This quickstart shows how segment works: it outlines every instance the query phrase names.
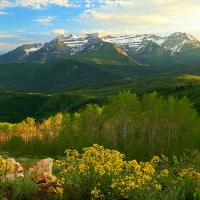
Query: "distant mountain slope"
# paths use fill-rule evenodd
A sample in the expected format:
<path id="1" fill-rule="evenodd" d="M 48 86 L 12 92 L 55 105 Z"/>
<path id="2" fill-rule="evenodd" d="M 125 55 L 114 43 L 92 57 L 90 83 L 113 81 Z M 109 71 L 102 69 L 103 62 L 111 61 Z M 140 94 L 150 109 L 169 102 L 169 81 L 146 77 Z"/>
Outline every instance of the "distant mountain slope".
<path id="1" fill-rule="evenodd" d="M 152 34 L 130 35 L 114 37 L 109 35 L 101 36 L 98 33 L 94 34 L 87 34 L 83 36 L 76 36 L 72 34 L 68 36 L 59 36 L 51 41 L 44 44 L 39 43 L 22 45 L 14 50 L 0 56 L 0 63 L 17 62 L 23 61 L 34 62 L 46 62 L 60 58 L 68 58 L 73 57 L 94 64 L 98 64 L 119 65 L 123 64 L 140 65 L 148 65 L 156 67 L 167 66 L 180 63 L 182 64 L 197 65 L 200 61 L 200 41 L 188 34 L 177 32 L 167 37 L 163 37 Z"/>
<path id="2" fill-rule="evenodd" d="M 91 65 L 87 64 L 75 60 L 63 59 L 55 60 L 51 62 L 45 63 L 30 63 L 24 62 L 18 63 L 0 64 L 0 91 L 10 90 L 14 91 L 33 92 L 42 92 L 47 93 L 64 91 L 82 88 L 84 87 L 86 88 L 90 85 L 95 83 L 99 83 L 111 81 L 116 80 L 122 78 L 122 76 L 103 70 Z"/>
<path id="3" fill-rule="evenodd" d="M 197 64 L 200 60 L 200 42 L 195 38 L 189 34 L 177 32 L 167 37 L 162 37 L 151 34 L 147 34 L 132 36 L 106 37 L 102 40 L 115 44 L 124 50 L 132 58 L 142 64 L 148 64 L 152 66 L 161 66 L 165 65 L 165 66 L 179 63 L 192 65 Z"/>
<path id="4" fill-rule="evenodd" d="M 35 51 L 39 50 L 42 46 L 42 43 L 34 43 L 32 44 L 25 44 L 7 53 L 0 56 L 0 63 L 6 63 L 15 62 L 19 62 L 23 61 L 27 59 L 27 57 L 31 56 L 31 54 Z"/>
<path id="5" fill-rule="evenodd" d="M 141 64 L 137 62 L 128 56 L 127 53 L 120 48 L 115 45 L 111 44 L 112 43 L 103 42 L 100 40 L 96 40 L 91 47 L 91 45 L 88 45 L 85 49 L 75 56 L 73 57 L 80 60 L 81 60 L 85 62 L 88 62 L 92 64 L 96 64 L 117 65 L 127 65 L 127 64 L 131 65 L 140 66 Z"/>
<path id="6" fill-rule="evenodd" d="M 178 32 L 173 34 L 172 34 L 168 37 L 167 37 L 165 41 L 161 44 L 165 49 L 170 50 L 174 52 L 182 52 L 189 49 L 200 48 L 200 43 L 197 39 L 190 35 L 186 33 L 182 33 Z"/>

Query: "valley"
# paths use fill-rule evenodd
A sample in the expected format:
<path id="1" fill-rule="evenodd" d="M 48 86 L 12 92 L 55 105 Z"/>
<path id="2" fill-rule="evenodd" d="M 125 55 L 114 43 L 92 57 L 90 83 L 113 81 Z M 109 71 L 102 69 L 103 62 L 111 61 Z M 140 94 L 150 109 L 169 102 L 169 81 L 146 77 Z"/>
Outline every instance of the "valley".
<path id="1" fill-rule="evenodd" d="M 200 200 L 200 31 L 199 26 L 200 12 L 200 1 L 178 0 L 98 0 L 0 0 L 0 200 Z"/>
<path id="2" fill-rule="evenodd" d="M 53 170 L 58 179 L 52 193 L 47 192 L 42 194 L 42 198 L 50 197 L 53 193 L 55 199 L 65 198 L 74 199 L 75 194 L 77 199 L 82 199 L 82 193 L 87 187 L 83 184 L 86 179 L 81 173 L 93 171 L 99 182 L 106 182 L 100 178 L 105 177 L 109 180 L 110 171 L 100 176 L 99 165 L 107 170 L 108 164 L 112 159 L 113 176 L 116 176 L 120 158 L 122 165 L 117 176 L 124 176 L 123 180 L 125 183 L 128 176 L 132 182 L 132 176 L 129 172 L 132 166 L 135 174 L 136 168 L 144 170 L 142 177 L 146 176 L 146 170 L 153 169 L 152 178 L 157 187 L 154 199 L 158 197 L 157 191 L 167 183 L 169 189 L 165 189 L 159 193 L 164 199 L 166 191 L 176 190 L 176 186 L 186 181 L 195 183 L 193 179 L 184 179 L 177 175 L 177 170 L 180 174 L 191 165 L 198 169 L 199 155 L 198 151 L 200 143 L 200 120 L 199 116 L 200 110 L 200 54 L 199 41 L 187 34 L 176 33 L 167 38 L 163 38 L 152 35 L 116 38 L 109 36 L 101 38 L 97 35 L 88 35 L 84 38 L 79 38 L 73 35 L 67 37 L 61 36 L 46 44 L 37 43 L 22 46 L 0 57 L 0 150 L 5 157 L 8 151 L 10 156 L 31 160 L 40 157 L 51 157 L 56 159 Z M 23 188 L 18 194 L 14 188 L 0 187 L 0 192 L 4 192 L 3 196 L 22 196 L 29 197 L 32 191 L 35 197 L 40 199 L 40 193 L 37 185 L 25 176 L 19 183 L 36 189 L 28 191 L 26 195 Z M 63 180 L 71 173 L 68 162 L 77 170 L 81 183 L 77 188 L 83 188 L 77 193 L 72 189 L 70 184 L 63 184 Z M 83 194 L 88 197 L 96 194 L 96 190 L 92 186 Z M 187 191 L 185 195 L 199 195 L 196 191 L 197 185 L 193 185 L 191 194 Z M 134 192 L 131 197 L 144 198 L 144 196 L 135 193 L 134 189 L 126 190 Z M 94 168 L 88 170 L 80 168 L 90 165 L 95 163 Z M 160 173 L 171 174 L 163 181 Z M 148 181 L 140 187 L 142 191 L 146 185 L 152 188 Z M 77 174 L 72 171 L 71 175 L 76 181 Z M 107 188 L 115 188 L 114 184 L 108 183 Z M 121 187 L 117 177 L 113 181 Z M 174 186 L 170 184 L 174 179 L 178 182 Z M 193 171 L 193 178 L 197 176 L 199 172 Z M 108 163 L 103 163 L 101 159 L 108 159 Z M 97 163 L 98 155 L 102 153 L 101 158 Z M 79 152 L 85 152 L 80 159 Z M 159 167 L 154 166 L 155 161 L 159 163 Z M 125 165 L 127 172 L 121 172 Z M 182 191 L 186 190 L 187 186 L 182 186 Z M 179 199 L 180 195 L 178 192 L 175 198 Z M 65 152 L 69 160 L 64 159 Z M 6 162 L 2 156 L 0 162 Z M 116 194 L 112 191 L 118 198 L 119 187 Z M 94 155 L 95 161 L 90 160 Z M 16 184 L 8 181 L 4 183 Z M 109 200 L 109 193 L 105 193 Z M 147 194 L 152 196 L 151 191 Z M 85 162 L 88 160 L 94 163 Z M 71 161 L 75 162 L 74 167 Z M 138 181 L 142 179 L 138 176 Z"/>
<path id="3" fill-rule="evenodd" d="M 5 149 L 15 148 L 8 145 L 13 140 L 25 141 L 23 134 L 19 138 L 15 138 L 14 132 L 21 134 L 20 130 L 30 128 L 34 134 L 24 144 L 30 153 L 37 151 L 33 146 L 31 151 L 27 145 L 32 144 L 33 140 L 43 144 L 43 139 L 38 138 L 46 136 L 50 143 L 46 147 L 50 151 L 43 154 L 55 156 L 64 150 L 64 146 L 55 150 L 52 145 L 61 143 L 64 132 L 73 132 L 74 136 L 66 136 L 70 140 L 77 137 L 84 140 L 76 147 L 80 150 L 85 145 L 92 145 L 95 141 L 128 153 L 128 148 L 132 148 L 131 142 L 125 149 L 123 141 L 128 142 L 130 133 L 126 136 L 123 123 L 127 123 L 127 127 L 132 127 L 134 123 L 128 113 L 128 108 L 132 109 L 130 103 L 136 101 L 142 106 L 138 118 L 141 125 L 143 120 L 147 120 L 146 130 L 158 130 L 164 127 L 155 125 L 141 113 L 148 112 L 141 110 L 149 109 L 147 105 L 155 107 L 158 102 L 158 109 L 163 114 L 155 113 L 166 123 L 171 113 L 166 112 L 165 107 L 169 107 L 177 120 L 184 107 L 192 112 L 198 118 L 200 111 L 200 66 L 199 62 L 200 42 L 190 35 L 183 33 L 176 33 L 164 38 L 153 35 L 143 35 L 114 37 L 110 36 L 101 37 L 97 34 L 88 34 L 83 37 L 77 37 L 73 35 L 56 37 L 53 41 L 44 44 L 38 43 L 23 45 L 12 51 L 0 56 L 0 110 L 1 132 L 13 136 L 3 145 Z M 112 126 L 118 127 L 125 135 L 124 141 L 120 131 L 118 140 L 113 134 L 109 140 L 105 134 L 112 130 Z M 170 154 L 166 148 L 164 151 L 171 156 L 173 152 L 180 154 L 176 147 L 183 145 L 175 142 Z M 114 116 L 118 116 L 118 109 L 122 118 L 116 118 L 116 124 L 112 125 L 112 118 L 109 113 L 115 112 Z M 154 153 L 141 155 L 138 159 L 148 158 L 156 152 L 156 146 L 152 145 Z M 93 113 L 96 118 L 95 127 L 91 124 L 85 127 L 87 120 L 93 119 Z M 70 120 L 70 125 L 68 131 L 63 120 Z M 139 140 L 148 146 L 144 137 L 140 134 Z M 199 142 L 191 141 L 190 147 L 197 147 Z M 120 101 L 127 101 L 127 108 L 120 108 L 124 104 Z M 96 131 L 97 135 L 90 140 L 90 134 Z M 176 115 L 174 104 L 180 105 Z M 107 110 L 105 114 L 99 115 L 106 106 Z M 194 129 L 192 133 L 195 138 L 199 138 Z M 71 149 L 75 144 L 71 141 L 68 145 Z M 123 117 L 123 113 L 127 113 L 127 122 Z M 83 132 L 88 142 L 81 137 Z M 179 127 L 174 124 L 174 132 Z M 119 105 L 115 107 L 115 102 L 119 101 Z M 108 125 L 105 119 L 111 120 Z M 166 119 L 161 117 L 167 113 Z M 130 159 L 137 155 L 131 154 Z M 158 112 L 153 109 L 150 113 Z M 20 148 L 19 153 L 25 151 Z M 165 127 L 162 134 L 168 129 Z M 114 139 L 116 144 L 111 144 Z M 55 129 L 57 136 L 53 134 Z M 76 132 L 75 126 L 79 127 Z M 143 132 L 138 129 L 138 133 Z"/>

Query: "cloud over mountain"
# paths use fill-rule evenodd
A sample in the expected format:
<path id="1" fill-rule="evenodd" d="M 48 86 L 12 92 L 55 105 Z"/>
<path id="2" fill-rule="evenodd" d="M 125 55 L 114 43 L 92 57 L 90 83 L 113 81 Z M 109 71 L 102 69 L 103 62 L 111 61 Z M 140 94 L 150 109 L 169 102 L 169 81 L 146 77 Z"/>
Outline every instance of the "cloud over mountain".
<path id="1" fill-rule="evenodd" d="M 3 24 L 0 31 L 3 31 L 10 35 L 16 32 L 19 37 L 26 33 L 27 41 L 32 42 L 40 41 L 40 35 L 44 34 L 49 36 L 43 43 L 56 36 L 54 34 L 65 34 L 65 31 L 57 31 L 60 30 L 67 30 L 76 34 L 83 33 L 99 32 L 100 33 L 105 34 L 109 32 L 113 35 L 128 34 L 134 34 L 153 33 L 165 36 L 173 32 L 179 31 L 182 32 L 188 32 L 200 39 L 199 19 L 200 15 L 199 9 L 200 5 L 200 0 L 148 0 L 25 0 L 0 0 L 0 24 Z M 33 33 L 38 36 L 35 40 L 29 36 Z M 23 30 L 24 26 L 27 31 L 19 32 L 16 30 Z M 1 46 L 0 51 L 4 51 Z M 16 40 L 15 43 L 20 42 Z M 0 42 L 4 42 L 1 39 Z"/>

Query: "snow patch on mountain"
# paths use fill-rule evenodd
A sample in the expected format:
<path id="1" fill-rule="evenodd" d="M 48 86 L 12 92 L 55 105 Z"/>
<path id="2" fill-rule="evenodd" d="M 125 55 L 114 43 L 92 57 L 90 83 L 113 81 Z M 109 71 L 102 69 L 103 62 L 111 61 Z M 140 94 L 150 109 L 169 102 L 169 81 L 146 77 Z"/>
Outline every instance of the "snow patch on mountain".
<path id="1" fill-rule="evenodd" d="M 34 48 L 26 49 L 25 51 L 28 56 L 30 52 L 33 52 L 38 50 L 42 47 L 37 47 L 39 48 Z"/>
<path id="2" fill-rule="evenodd" d="M 185 43 L 189 43 L 188 42 L 187 40 L 184 40 L 179 44 L 170 49 L 171 50 L 174 52 L 179 52 Z"/>
<path id="3" fill-rule="evenodd" d="M 136 52 L 143 48 L 146 43 L 151 42 L 158 44 L 160 47 L 163 42 L 164 42 L 166 38 L 164 37 L 157 36 L 153 34 L 140 34 L 142 35 L 136 34 L 138 35 L 133 35 L 127 36 L 129 35 L 124 36 L 103 38 L 103 41 L 113 43 L 111 44 L 115 44 L 119 47 L 128 52 L 129 51 L 130 51 Z"/>
<path id="4" fill-rule="evenodd" d="M 71 34 L 68 36 L 60 36 L 56 38 L 58 42 L 59 42 L 63 43 L 62 42 L 67 45 L 67 46 L 71 48 L 71 55 L 74 55 L 83 50 L 84 50 L 86 44 L 91 40 L 93 40 L 99 38 L 99 34 L 98 33 L 94 33 L 92 34 L 86 34 L 82 36 L 77 36 L 73 34 Z"/>
<path id="5" fill-rule="evenodd" d="M 43 44 L 39 43 L 37 43 L 39 44 L 36 43 L 32 44 L 24 45 L 24 51 L 25 51 L 27 56 L 30 56 L 28 55 L 32 52 L 34 52 L 38 50 L 43 47 Z"/>
<path id="6" fill-rule="evenodd" d="M 152 34 L 143 34 L 115 36 L 115 37 L 109 35 L 101 36 L 100 37 L 99 33 L 86 34 L 82 36 L 76 36 L 75 34 L 71 34 L 67 36 L 64 35 L 56 37 L 54 40 L 64 44 L 68 46 L 71 50 L 70 51 L 70 55 L 75 55 L 80 52 L 84 50 L 87 46 L 89 46 L 93 45 L 93 41 L 98 40 L 102 41 L 102 43 L 105 42 L 111 43 L 122 49 L 127 53 L 140 51 L 145 46 L 149 43 L 154 43 L 158 45 L 157 48 L 161 47 L 162 49 L 163 47 L 167 50 L 170 50 L 174 52 L 179 52 L 184 45 L 187 41 L 188 40 L 190 40 L 194 42 L 196 39 L 188 34 L 186 39 L 186 34 L 185 34 L 178 32 L 173 34 L 168 37 L 163 37 Z M 150 52 L 154 51 L 153 46 L 151 46 L 148 52 Z M 174 40 L 179 40 L 179 42 L 178 42 Z"/>

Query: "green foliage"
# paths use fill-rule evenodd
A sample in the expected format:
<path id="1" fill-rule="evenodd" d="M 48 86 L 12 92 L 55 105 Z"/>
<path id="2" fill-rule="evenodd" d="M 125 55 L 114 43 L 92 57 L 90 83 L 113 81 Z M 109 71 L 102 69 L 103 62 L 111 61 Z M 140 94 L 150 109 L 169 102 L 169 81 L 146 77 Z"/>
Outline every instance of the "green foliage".
<path id="1" fill-rule="evenodd" d="M 125 154 L 128 159 L 149 160 L 152 156 L 157 155 L 165 154 L 171 159 L 174 154 L 181 156 L 184 148 L 192 149 L 193 148 L 198 148 L 199 144 L 198 140 L 200 127 L 199 118 L 196 111 L 190 102 L 186 97 L 179 99 L 172 96 L 165 98 L 159 95 L 155 92 L 138 97 L 137 95 L 129 91 L 125 91 L 110 97 L 107 104 L 101 107 L 96 104 L 89 104 L 83 109 L 73 113 L 59 113 L 38 123 L 32 118 L 28 118 L 17 124 L 0 123 L 1 141 L 1 146 L 2 150 L 14 152 L 21 154 L 25 153 L 52 156 L 63 155 L 65 148 L 76 149 L 80 152 L 83 147 L 87 147 L 97 143 L 111 149 L 116 149 Z"/>
<path id="2" fill-rule="evenodd" d="M 0 122 L 18 123 L 27 118 L 28 117 L 34 117 L 37 122 L 49 117 L 55 115 L 59 112 L 68 112 L 72 113 L 80 108 L 84 108 L 87 103 L 98 101 L 99 100 L 91 96 L 87 96 L 80 93 L 64 93 L 60 94 L 48 95 L 36 93 L 24 93 L 8 92 L 0 93 Z"/>
<path id="3" fill-rule="evenodd" d="M 23 139 L 20 135 L 13 135 L 11 138 L 6 144 L 5 148 L 8 149 L 9 149 L 9 151 L 17 153 L 24 153 L 25 149 L 25 143 Z"/>
<path id="4" fill-rule="evenodd" d="M 89 103 L 97 104 L 101 106 L 106 103 L 109 96 L 114 95 L 121 91 L 128 90 L 141 96 L 146 93 L 156 91 L 165 97 L 173 95 L 179 98 L 186 96 L 193 102 L 196 109 L 200 112 L 200 99 L 198 95 L 200 88 L 200 83 L 197 77 L 200 75 L 199 67 L 180 64 L 171 66 L 161 67 L 140 66 L 129 63 L 120 65 L 116 64 L 98 64 L 90 65 L 79 61 L 67 59 L 61 59 L 45 63 L 18 63 L 0 64 L 0 71 L 0 102 L 0 121 L 4 122 L 17 123 L 29 117 L 32 117 L 39 121 L 54 115 L 59 112 L 74 112 L 85 107 Z M 38 92 L 48 93 L 50 94 L 42 94 Z M 118 51 L 114 47 L 113 51 Z M 191 74 L 189 75 L 181 75 L 183 74 Z M 197 76 L 192 76 L 193 73 Z"/>
<path id="5" fill-rule="evenodd" d="M 29 92 L 33 93 L 37 92 L 48 93 L 53 93 L 69 91 L 76 90 L 84 87 L 85 88 L 92 84 L 106 82 L 120 79 L 121 76 L 101 69 L 96 67 L 79 61 L 67 59 L 61 59 L 59 60 L 55 60 L 51 62 L 47 63 L 18 63 L 0 64 L 0 91 L 8 91 Z"/>
<path id="6" fill-rule="evenodd" d="M 30 180 L 28 173 L 26 173 L 25 172 L 24 177 L 25 178 L 19 179 L 16 178 L 12 183 L 12 199 L 15 200 L 23 200 L 31 198 L 33 195 L 37 194 L 38 190 L 38 186 L 34 181 Z"/>

